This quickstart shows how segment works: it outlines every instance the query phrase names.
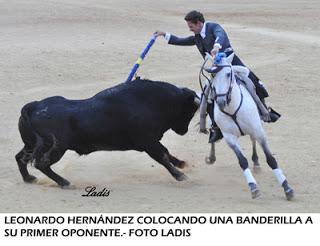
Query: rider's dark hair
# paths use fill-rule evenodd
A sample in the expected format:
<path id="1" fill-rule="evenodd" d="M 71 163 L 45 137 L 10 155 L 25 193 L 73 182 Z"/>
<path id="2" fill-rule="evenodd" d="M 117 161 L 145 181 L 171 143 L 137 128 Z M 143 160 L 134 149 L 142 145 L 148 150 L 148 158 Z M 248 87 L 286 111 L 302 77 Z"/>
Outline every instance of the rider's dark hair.
<path id="1" fill-rule="evenodd" d="M 205 22 L 205 20 L 203 14 L 198 11 L 194 10 L 190 12 L 185 16 L 184 20 L 187 21 L 189 21 L 194 24 L 195 24 L 199 21 L 203 23 Z"/>

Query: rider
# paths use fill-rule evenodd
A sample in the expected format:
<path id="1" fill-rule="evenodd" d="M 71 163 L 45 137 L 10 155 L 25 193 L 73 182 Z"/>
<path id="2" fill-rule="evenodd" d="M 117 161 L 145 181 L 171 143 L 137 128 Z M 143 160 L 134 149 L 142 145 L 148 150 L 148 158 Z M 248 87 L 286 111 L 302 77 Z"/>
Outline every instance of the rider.
<path id="1" fill-rule="evenodd" d="M 228 56 L 232 55 L 234 52 L 226 32 L 219 24 L 212 22 L 206 22 L 202 13 L 194 10 L 188 13 L 184 18 L 189 28 L 195 35 L 184 38 L 180 38 L 167 32 L 158 31 L 154 32 L 156 36 L 163 36 L 167 40 L 169 44 L 176 45 L 182 45 L 187 46 L 196 45 L 201 55 L 205 58 L 207 52 L 211 54 L 214 59 L 219 52 L 224 52 Z M 269 95 L 260 79 L 250 70 L 248 77 L 254 84 L 256 88 L 256 93 L 267 109 L 264 100 Z M 209 112 L 212 122 L 212 127 L 209 142 L 213 142 L 217 141 L 223 137 L 221 131 L 216 124 L 213 118 L 213 105 L 211 105 L 211 109 Z M 275 122 L 280 116 L 279 114 L 270 108 L 269 108 L 269 122 Z M 231 65 L 238 65 L 246 67 L 244 64 L 235 53 Z"/>

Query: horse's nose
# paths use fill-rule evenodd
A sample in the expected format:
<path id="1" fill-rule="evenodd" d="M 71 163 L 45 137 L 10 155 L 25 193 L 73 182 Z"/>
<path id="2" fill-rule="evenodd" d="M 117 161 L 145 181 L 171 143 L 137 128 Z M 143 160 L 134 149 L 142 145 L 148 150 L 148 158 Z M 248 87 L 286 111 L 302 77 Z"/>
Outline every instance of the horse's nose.
<path id="1" fill-rule="evenodd" d="M 224 109 L 224 108 L 226 105 L 226 99 L 225 101 L 224 97 L 218 97 L 216 100 L 216 102 L 218 106 L 220 109 Z"/>

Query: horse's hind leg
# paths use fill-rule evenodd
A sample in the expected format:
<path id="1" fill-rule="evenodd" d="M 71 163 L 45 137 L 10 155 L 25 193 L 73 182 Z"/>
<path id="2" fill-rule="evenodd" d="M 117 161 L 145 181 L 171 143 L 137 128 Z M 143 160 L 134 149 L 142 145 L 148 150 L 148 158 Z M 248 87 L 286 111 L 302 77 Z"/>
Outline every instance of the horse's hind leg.
<path id="1" fill-rule="evenodd" d="M 27 169 L 27 165 L 31 160 L 32 162 L 33 150 L 31 149 L 29 149 L 25 146 L 15 157 L 21 174 L 24 181 L 24 182 L 29 183 L 35 182 L 36 181 L 36 177 L 32 175 L 30 175 Z"/>
<path id="2" fill-rule="evenodd" d="M 205 158 L 205 162 L 208 164 L 212 164 L 216 161 L 215 148 L 215 143 L 211 143 L 211 146 L 209 156 Z"/>
<path id="3" fill-rule="evenodd" d="M 267 161 L 268 165 L 272 168 L 272 170 L 278 181 L 281 186 L 283 187 L 287 200 L 291 200 L 294 196 L 294 190 L 290 187 L 286 178 L 282 171 L 278 166 L 276 159 L 273 156 L 268 145 L 267 141 L 265 136 L 262 137 L 257 139 L 259 142 L 265 154 Z"/>
<path id="4" fill-rule="evenodd" d="M 251 136 L 252 146 L 252 160 L 254 164 L 254 170 L 255 172 L 259 172 L 260 170 L 260 166 L 258 157 L 257 153 L 256 144 L 256 140 L 252 137 Z"/>
<path id="5" fill-rule="evenodd" d="M 256 181 L 251 172 L 249 168 L 248 162 L 244 155 L 243 154 L 237 137 L 233 135 L 229 134 L 223 134 L 226 141 L 230 147 L 235 153 L 238 159 L 240 165 L 242 169 L 247 182 L 249 187 L 250 187 L 251 193 L 253 199 L 258 197 L 260 196 L 260 192 L 257 186 L 257 185 Z"/>

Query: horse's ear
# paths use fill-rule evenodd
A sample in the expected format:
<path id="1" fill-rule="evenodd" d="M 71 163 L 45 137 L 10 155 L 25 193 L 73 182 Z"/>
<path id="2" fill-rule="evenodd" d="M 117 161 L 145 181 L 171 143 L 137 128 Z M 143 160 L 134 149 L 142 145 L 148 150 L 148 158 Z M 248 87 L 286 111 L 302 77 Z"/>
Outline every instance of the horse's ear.
<path id="1" fill-rule="evenodd" d="M 234 53 L 233 53 L 227 57 L 227 63 L 230 64 L 232 63 L 234 57 Z"/>

